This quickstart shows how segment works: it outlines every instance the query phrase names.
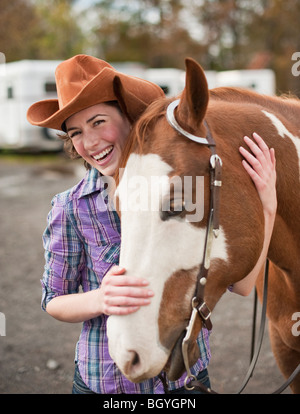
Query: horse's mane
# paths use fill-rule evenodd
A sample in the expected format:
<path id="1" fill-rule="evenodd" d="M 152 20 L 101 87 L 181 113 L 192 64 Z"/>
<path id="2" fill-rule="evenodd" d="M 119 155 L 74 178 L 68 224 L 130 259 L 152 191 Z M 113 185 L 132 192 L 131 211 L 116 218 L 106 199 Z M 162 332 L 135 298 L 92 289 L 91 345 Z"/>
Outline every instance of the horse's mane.
<path id="1" fill-rule="evenodd" d="M 156 122 L 161 117 L 165 115 L 167 106 L 173 100 L 169 98 L 159 98 L 159 99 L 151 103 L 146 109 L 140 117 L 135 123 L 129 136 L 127 140 L 121 156 L 117 170 L 114 177 L 117 185 L 119 181 L 119 170 L 125 168 L 128 159 L 133 150 L 138 153 L 142 152 L 143 145 L 147 138 L 147 132 L 149 125 Z"/>
<path id="2" fill-rule="evenodd" d="M 272 96 L 263 95 L 249 89 L 225 87 L 221 87 L 209 90 L 209 96 L 210 102 L 220 102 L 236 104 L 241 103 L 261 106 L 276 111 L 280 110 L 280 112 L 288 117 L 292 114 L 299 119 L 300 99 L 292 95 Z M 119 170 L 125 168 L 128 159 L 133 150 L 137 153 L 142 153 L 142 149 L 144 144 L 148 138 L 147 131 L 150 130 L 149 126 L 157 121 L 160 117 L 165 116 L 167 105 L 175 98 L 167 98 L 163 97 L 151 103 L 135 123 L 127 140 L 119 162 L 119 166 L 114 177 L 118 186 L 119 179 Z"/>
<path id="3" fill-rule="evenodd" d="M 256 104 L 268 107 L 278 108 L 280 106 L 283 110 L 287 110 L 289 111 L 295 109 L 299 110 L 300 103 L 300 99 L 296 96 L 289 93 L 284 94 L 277 96 L 272 96 L 261 94 L 255 91 L 249 89 L 234 87 L 220 87 L 209 90 L 209 96 L 210 100 L 215 101 L 219 101 L 235 103 L 243 103 Z"/>

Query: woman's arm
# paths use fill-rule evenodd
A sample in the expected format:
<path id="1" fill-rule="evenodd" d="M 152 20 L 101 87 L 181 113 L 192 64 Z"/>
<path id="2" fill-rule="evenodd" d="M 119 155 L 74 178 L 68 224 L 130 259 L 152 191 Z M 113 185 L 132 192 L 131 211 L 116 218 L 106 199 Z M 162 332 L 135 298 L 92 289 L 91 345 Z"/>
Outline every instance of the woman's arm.
<path id="1" fill-rule="evenodd" d="M 254 141 L 247 137 L 243 138 L 253 154 L 240 146 L 240 152 L 245 159 L 242 162 L 244 167 L 252 179 L 256 187 L 263 206 L 264 220 L 265 221 L 264 228 L 265 233 L 262 251 L 258 261 L 252 271 L 243 279 L 233 285 L 232 292 L 245 296 L 250 294 L 256 282 L 258 276 L 265 263 L 273 229 L 276 213 L 277 206 L 276 185 L 276 162 L 274 149 L 269 149 L 263 140 L 257 133 L 253 134 Z"/>
<path id="2" fill-rule="evenodd" d="M 49 314 L 60 321 L 75 323 L 91 319 L 103 314 L 109 315 L 113 314 L 118 315 L 124 315 L 132 313 L 136 311 L 142 306 L 148 305 L 153 294 L 152 290 L 147 289 L 148 281 L 144 279 L 133 277 L 124 276 L 125 269 L 115 265 L 104 277 L 100 288 L 87 292 L 58 296 L 52 299 L 48 304 L 46 309 Z"/>

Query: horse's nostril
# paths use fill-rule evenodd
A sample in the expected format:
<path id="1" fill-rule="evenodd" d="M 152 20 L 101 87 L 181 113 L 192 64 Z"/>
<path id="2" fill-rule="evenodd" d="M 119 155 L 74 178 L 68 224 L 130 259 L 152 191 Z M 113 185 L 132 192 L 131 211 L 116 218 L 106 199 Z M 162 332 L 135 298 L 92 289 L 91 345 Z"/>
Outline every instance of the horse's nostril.
<path id="1" fill-rule="evenodd" d="M 137 353 L 133 351 L 133 355 L 134 353 L 132 361 L 132 366 L 135 366 L 139 364 L 140 360 L 138 353 Z"/>
<path id="2" fill-rule="evenodd" d="M 141 365 L 141 360 L 139 355 L 136 351 L 130 350 L 132 351 L 128 351 L 128 359 L 126 364 L 124 368 L 124 371 L 125 375 L 131 375 L 139 369 Z"/>

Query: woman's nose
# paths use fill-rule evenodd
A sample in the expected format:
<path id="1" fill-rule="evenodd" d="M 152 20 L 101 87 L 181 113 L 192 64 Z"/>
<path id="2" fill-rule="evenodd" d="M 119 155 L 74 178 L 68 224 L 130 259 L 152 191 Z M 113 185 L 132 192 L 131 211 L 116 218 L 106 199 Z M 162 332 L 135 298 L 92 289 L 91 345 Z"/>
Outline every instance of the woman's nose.
<path id="1" fill-rule="evenodd" d="M 84 146 L 86 150 L 91 151 L 95 149 L 99 146 L 100 139 L 99 134 L 94 131 L 88 131 L 85 136 L 84 139 Z"/>

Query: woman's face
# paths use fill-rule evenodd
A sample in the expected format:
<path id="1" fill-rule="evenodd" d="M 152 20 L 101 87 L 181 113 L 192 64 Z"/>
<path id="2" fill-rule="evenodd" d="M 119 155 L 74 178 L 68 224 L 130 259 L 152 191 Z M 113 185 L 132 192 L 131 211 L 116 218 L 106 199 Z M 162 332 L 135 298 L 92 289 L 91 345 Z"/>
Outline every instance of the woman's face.
<path id="1" fill-rule="evenodd" d="M 89 107 L 75 114 L 66 120 L 66 126 L 67 132 L 78 154 L 86 161 L 104 175 L 109 176 L 113 175 L 116 170 L 127 138 L 131 128 L 130 123 L 126 117 L 116 107 L 103 103 Z"/>

